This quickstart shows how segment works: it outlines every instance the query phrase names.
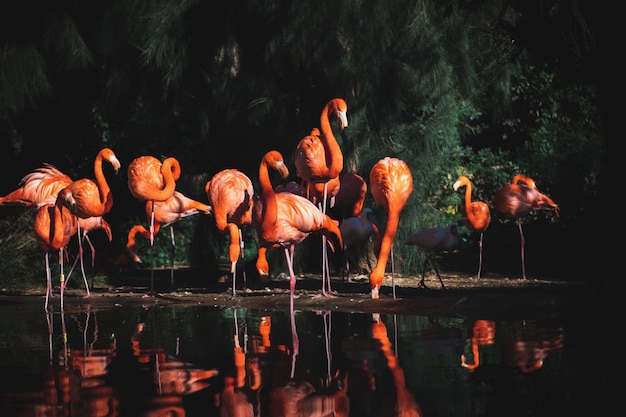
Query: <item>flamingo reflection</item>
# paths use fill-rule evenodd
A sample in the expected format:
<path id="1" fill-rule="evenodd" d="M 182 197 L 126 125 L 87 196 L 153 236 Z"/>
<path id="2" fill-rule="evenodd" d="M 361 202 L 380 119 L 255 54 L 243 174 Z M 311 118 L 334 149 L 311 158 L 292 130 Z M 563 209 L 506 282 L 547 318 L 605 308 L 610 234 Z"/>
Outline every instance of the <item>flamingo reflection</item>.
<path id="1" fill-rule="evenodd" d="M 396 392 L 395 406 L 393 416 L 422 416 L 421 408 L 410 391 L 407 388 L 403 369 L 400 367 L 398 359 L 391 347 L 392 345 L 388 337 L 387 330 L 385 323 L 381 320 L 379 315 L 375 314 L 372 323 L 372 337 L 380 343 L 380 350 L 384 355 L 387 361 L 387 364 L 392 374 L 393 382 Z"/>
<path id="2" fill-rule="evenodd" d="M 516 331 L 513 339 L 506 341 L 501 344 L 502 354 L 504 361 L 519 368 L 523 373 L 527 373 L 535 371 L 541 368 L 550 351 L 562 348 L 564 341 L 564 329 L 561 327 L 556 327 L 536 328 L 524 325 L 524 327 Z"/>
<path id="3" fill-rule="evenodd" d="M 208 380 L 218 375 L 218 370 L 197 368 L 192 364 L 167 355 L 162 347 L 143 347 L 141 342 L 145 327 L 145 323 L 138 323 L 131 338 L 131 347 L 133 354 L 141 366 L 142 371 L 152 373 L 153 387 L 152 395 L 142 399 L 141 410 L 141 417 L 154 417 L 166 415 L 171 416 L 185 416 L 182 397 L 208 388 L 211 384 Z"/>
<path id="4" fill-rule="evenodd" d="M 467 368 L 471 373 L 480 365 L 479 352 L 479 346 L 489 345 L 493 345 L 495 340 L 495 322 L 491 320 L 475 320 L 473 327 L 473 335 L 471 339 L 471 344 L 473 359 L 474 363 L 469 363 L 466 359 L 465 355 L 461 355 L 461 366 Z"/>

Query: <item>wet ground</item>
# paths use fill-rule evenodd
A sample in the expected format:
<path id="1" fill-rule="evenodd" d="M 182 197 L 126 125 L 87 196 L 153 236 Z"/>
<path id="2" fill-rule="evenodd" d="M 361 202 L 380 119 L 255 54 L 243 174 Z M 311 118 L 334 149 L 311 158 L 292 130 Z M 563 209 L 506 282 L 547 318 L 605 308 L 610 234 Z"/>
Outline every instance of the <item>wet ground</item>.
<path id="1" fill-rule="evenodd" d="M 297 276 L 295 310 L 437 315 L 471 315 L 497 312 L 504 315 L 518 312 L 543 314 L 547 311 L 557 315 L 568 314 L 574 309 L 578 310 L 595 301 L 589 297 L 591 289 L 582 284 L 550 279 L 523 279 L 489 275 L 479 278 L 462 273 L 448 272 L 442 275 L 445 289 L 434 274 L 427 275 L 424 288 L 417 277 L 403 277 L 398 274 L 394 275 L 395 293 L 394 299 L 391 273 L 385 276 L 379 299 L 372 300 L 367 276 L 356 277 L 355 282 L 349 283 L 338 277 L 333 277 L 331 281 L 333 296 L 321 296 L 321 275 Z M 172 288 L 170 270 L 154 270 L 153 281 L 156 295 L 149 296 L 151 285 L 151 270 L 139 270 L 128 276 L 112 279 L 105 284 L 97 282 L 91 286 L 91 298 L 85 299 L 85 289 L 79 283 L 65 291 L 65 306 L 88 303 L 93 306 L 107 306 L 156 303 L 161 304 L 223 305 L 265 310 L 289 310 L 289 278 L 284 274 L 265 284 L 253 281 L 247 284 L 245 290 L 243 281 L 237 283 L 237 295 L 233 298 L 230 279 L 227 273 L 213 284 L 208 284 L 193 271 L 179 268 L 174 274 L 174 284 Z M 22 302 L 45 302 L 45 288 L 34 291 L 6 293 L 0 297 L 14 300 L 17 295 Z M 51 302 L 57 306 L 58 297 Z"/>

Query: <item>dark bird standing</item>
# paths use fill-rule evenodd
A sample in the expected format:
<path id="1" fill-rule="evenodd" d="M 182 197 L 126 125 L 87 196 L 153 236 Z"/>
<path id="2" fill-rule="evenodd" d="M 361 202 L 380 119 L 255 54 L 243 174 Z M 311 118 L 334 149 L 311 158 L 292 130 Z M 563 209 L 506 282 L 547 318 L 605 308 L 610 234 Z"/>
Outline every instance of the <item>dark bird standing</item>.
<path id="1" fill-rule="evenodd" d="M 445 288 L 436 259 L 437 255 L 442 252 L 450 252 L 463 248 L 463 243 L 458 233 L 456 225 L 451 224 L 444 228 L 440 227 L 435 227 L 423 229 L 411 235 L 405 240 L 405 244 L 418 246 L 418 250 L 425 254 L 426 258 L 423 264 L 422 277 L 419 286 L 426 287 L 424 280 L 425 278 L 426 265 L 430 261 L 433 268 L 440 281 L 442 288 Z"/>

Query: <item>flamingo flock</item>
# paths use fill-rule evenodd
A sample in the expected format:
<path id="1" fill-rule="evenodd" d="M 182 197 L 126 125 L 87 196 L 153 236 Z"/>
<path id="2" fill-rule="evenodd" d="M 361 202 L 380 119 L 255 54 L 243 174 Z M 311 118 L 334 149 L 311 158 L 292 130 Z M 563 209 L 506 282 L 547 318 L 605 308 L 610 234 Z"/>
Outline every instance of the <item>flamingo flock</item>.
<path id="1" fill-rule="evenodd" d="M 237 265 L 244 257 L 243 227 L 252 227 L 257 237 L 256 268 L 263 282 L 269 282 L 270 272 L 267 251 L 275 247 L 283 250 L 289 275 L 290 314 L 293 318 L 296 280 L 294 265 L 294 248 L 312 234 L 322 237 L 322 284 L 319 296 L 333 297 L 327 250 L 340 251 L 344 257 L 347 282 L 352 282 L 347 252 L 375 236 L 376 264 L 368 276 L 372 299 L 378 299 L 387 268 L 390 262 L 393 298 L 396 299 L 394 253 L 394 241 L 404 207 L 409 204 L 414 185 L 411 170 L 407 162 L 395 157 L 382 157 L 369 171 L 369 183 L 358 174 L 345 171 L 341 146 L 331 126 L 331 119 L 336 118 L 339 133 L 348 127 L 347 104 L 343 98 L 332 98 L 322 108 L 319 125 L 295 145 L 295 174 L 301 181 L 272 184 L 269 172 L 275 172 L 283 181 L 288 179 L 290 171 L 281 153 L 276 150 L 268 150 L 260 160 L 258 174 L 259 191 L 254 189 L 252 179 L 237 169 L 225 169 L 214 174 L 205 184 L 206 202 L 190 199 L 175 188 L 181 174 L 181 163 L 174 157 L 160 158 L 144 155 L 133 159 L 126 168 L 128 190 L 135 199 L 144 202 L 147 225 L 137 224 L 128 230 L 126 249 L 134 262 L 143 262 L 137 247 L 137 236 L 149 240 L 152 248 L 157 232 L 170 225 L 172 248 L 172 286 L 173 282 L 173 251 L 175 247 L 173 224 L 191 215 L 202 214 L 213 217 L 218 230 L 229 239 L 228 254 L 232 279 L 232 297 L 237 297 Z M 23 177 L 18 188 L 0 197 L 0 205 L 17 205 L 35 210 L 33 229 L 37 241 L 44 253 L 47 285 L 45 307 L 47 312 L 53 288 L 49 255 L 56 254 L 59 262 L 59 286 L 63 310 L 63 294 L 70 276 L 79 259 L 87 297 L 91 296 L 83 265 L 83 241 L 91 245 L 92 265 L 96 251 L 87 234 L 101 228 L 112 241 L 111 225 L 104 219 L 113 207 L 113 197 L 105 169 L 106 162 L 117 175 L 122 165 L 111 148 L 103 148 L 94 158 L 94 177 L 74 180 L 47 162 Z M 522 279 L 526 279 L 522 218 L 533 211 L 549 211 L 559 215 L 559 207 L 551 198 L 539 191 L 532 178 L 519 174 L 508 184 L 497 190 L 491 202 L 496 211 L 515 220 L 520 234 Z M 436 259 L 439 254 L 463 248 L 464 244 L 455 224 L 444 227 L 427 227 L 408 237 L 403 243 L 416 246 L 426 255 L 420 285 L 424 286 L 425 265 L 430 261 L 444 289 Z M 485 201 L 472 201 L 472 182 L 468 176 L 460 175 L 452 187 L 456 191 L 464 187 L 462 219 L 468 230 L 479 235 L 479 254 L 477 278 L 481 278 L 483 266 L 483 236 L 491 223 L 491 209 Z M 65 279 L 64 268 L 69 243 L 77 235 L 79 254 Z M 374 207 L 364 207 L 368 195 L 386 216 L 384 229 L 374 218 Z M 152 274 L 149 296 L 156 296 Z M 297 337 L 294 321 L 291 329 L 295 341 Z M 247 280 L 243 271 L 244 288 Z"/>

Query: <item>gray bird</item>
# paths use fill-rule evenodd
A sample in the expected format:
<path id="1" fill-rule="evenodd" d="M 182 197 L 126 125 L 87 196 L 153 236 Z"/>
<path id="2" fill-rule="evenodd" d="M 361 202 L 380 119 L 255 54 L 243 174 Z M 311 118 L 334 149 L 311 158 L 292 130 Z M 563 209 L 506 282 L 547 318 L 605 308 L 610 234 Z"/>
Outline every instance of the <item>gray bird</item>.
<path id="1" fill-rule="evenodd" d="M 371 208 L 364 208 L 361 214 L 356 217 L 350 217 L 343 220 L 340 225 L 340 229 L 342 236 L 344 245 L 343 250 L 343 254 L 345 262 L 346 274 L 346 281 L 351 283 L 350 267 L 348 251 L 351 248 L 357 247 L 365 242 L 374 234 L 378 243 L 380 240 L 380 234 L 376 219 Z"/>
<path id="2" fill-rule="evenodd" d="M 456 225 L 451 224 L 446 227 L 435 227 L 423 229 L 411 235 L 405 240 L 405 244 L 418 246 L 418 250 L 427 255 L 423 265 L 422 277 L 419 286 L 426 287 L 424 282 L 426 266 L 429 260 L 441 283 L 441 287 L 446 288 L 442 280 L 436 258 L 437 254 L 444 252 L 450 252 L 463 248 L 463 242 L 458 233 Z"/>

